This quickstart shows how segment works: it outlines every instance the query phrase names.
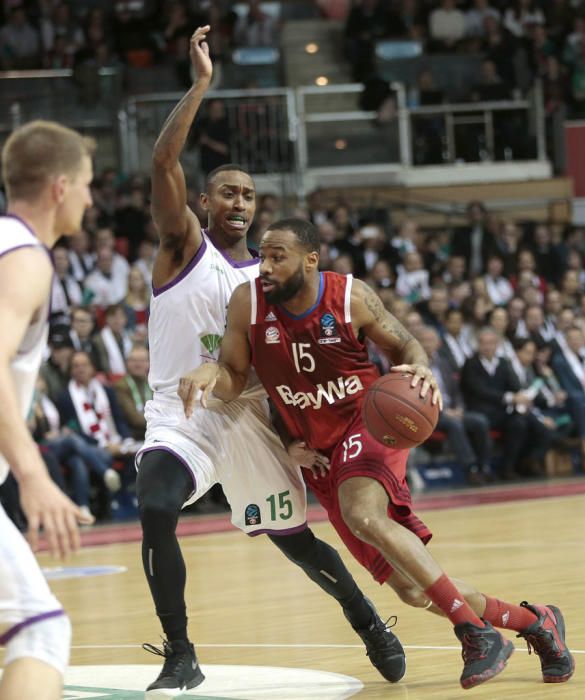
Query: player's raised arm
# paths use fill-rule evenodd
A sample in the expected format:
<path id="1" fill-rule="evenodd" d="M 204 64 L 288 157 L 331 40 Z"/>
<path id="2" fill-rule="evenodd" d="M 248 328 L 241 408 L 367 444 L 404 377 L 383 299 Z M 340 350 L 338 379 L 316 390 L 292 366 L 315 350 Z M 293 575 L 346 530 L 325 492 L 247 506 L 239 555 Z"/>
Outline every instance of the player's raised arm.
<path id="1" fill-rule="evenodd" d="M 178 393 L 183 403 L 186 417 L 190 416 L 199 397 L 203 406 L 207 408 L 207 401 L 211 393 L 224 401 L 232 401 L 239 397 L 246 386 L 251 360 L 251 350 L 249 340 L 251 309 L 250 283 L 244 283 L 234 290 L 228 308 L 226 331 L 222 340 L 219 360 L 218 364 L 206 363 L 181 378 Z"/>
<path id="2" fill-rule="evenodd" d="M 34 442 L 21 416 L 10 366 L 17 353 L 28 326 L 34 318 L 35 313 L 41 309 L 50 287 L 51 269 L 46 253 L 39 249 L 21 248 L 0 259 L 0 327 L 2 331 L 2 342 L 0 348 L 0 451 L 8 463 L 19 485 L 20 501 L 29 525 L 28 534 L 32 549 L 36 549 L 39 527 L 43 528 L 53 555 L 65 557 L 80 546 L 76 522 L 93 522 L 81 515 L 79 508 L 68 499 L 51 480 Z"/>
<path id="3" fill-rule="evenodd" d="M 210 28 L 209 25 L 196 29 L 190 41 L 190 58 L 197 74 L 196 81 L 175 107 L 167 119 L 155 144 L 152 162 L 152 197 L 151 212 L 160 237 L 163 249 L 181 249 L 189 235 L 193 237 L 193 245 L 198 248 L 201 243 L 201 230 L 197 217 L 187 206 L 187 191 L 185 177 L 179 159 L 191 127 L 211 80 L 212 68 L 208 45 L 205 39 Z"/>
<path id="4" fill-rule="evenodd" d="M 388 355 L 394 364 L 392 371 L 408 372 L 413 374 L 412 386 L 417 386 L 422 379 L 421 396 L 425 396 L 430 387 L 433 394 L 433 403 L 438 403 L 442 409 L 442 398 L 436 381 L 429 366 L 428 357 L 420 344 L 398 320 L 391 313 L 387 311 L 378 295 L 367 284 L 355 279 L 352 286 L 351 305 L 352 324 L 358 333 L 363 333 Z"/>

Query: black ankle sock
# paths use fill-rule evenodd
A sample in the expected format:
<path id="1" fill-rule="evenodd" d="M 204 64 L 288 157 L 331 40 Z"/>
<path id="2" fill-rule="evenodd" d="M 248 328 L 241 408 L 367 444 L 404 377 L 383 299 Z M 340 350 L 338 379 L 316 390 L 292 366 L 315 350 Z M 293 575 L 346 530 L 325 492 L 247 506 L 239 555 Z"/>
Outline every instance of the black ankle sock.
<path id="1" fill-rule="evenodd" d="M 180 641 L 189 642 L 187 634 L 187 621 L 185 609 L 170 613 L 157 613 L 166 636 L 169 642 Z"/>

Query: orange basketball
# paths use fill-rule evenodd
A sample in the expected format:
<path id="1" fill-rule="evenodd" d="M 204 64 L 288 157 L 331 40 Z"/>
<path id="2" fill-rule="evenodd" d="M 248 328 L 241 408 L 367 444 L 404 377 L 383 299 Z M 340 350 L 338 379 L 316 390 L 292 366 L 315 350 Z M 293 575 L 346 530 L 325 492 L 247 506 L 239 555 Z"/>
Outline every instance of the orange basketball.
<path id="1" fill-rule="evenodd" d="M 429 390 L 424 398 L 420 398 L 420 383 L 414 388 L 410 386 L 414 375 L 405 373 L 391 373 L 381 377 L 373 383 L 367 392 L 362 408 L 362 416 L 367 429 L 375 439 L 386 446 L 398 449 L 415 447 L 425 441 L 433 432 L 437 423 L 439 414 L 439 406 L 431 404 L 432 394 Z"/>

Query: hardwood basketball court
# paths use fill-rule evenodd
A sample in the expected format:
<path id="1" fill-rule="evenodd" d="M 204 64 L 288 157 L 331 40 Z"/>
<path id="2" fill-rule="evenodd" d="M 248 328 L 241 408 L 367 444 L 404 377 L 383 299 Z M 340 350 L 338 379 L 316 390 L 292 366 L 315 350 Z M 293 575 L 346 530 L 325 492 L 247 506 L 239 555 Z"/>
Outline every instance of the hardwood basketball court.
<path id="1" fill-rule="evenodd" d="M 266 537 L 250 538 L 234 531 L 185 537 L 181 541 L 188 568 L 187 599 L 191 633 L 204 671 L 209 667 L 209 680 L 186 697 L 213 698 L 287 698 L 297 700 L 351 697 L 365 699 L 444 700 L 462 697 L 540 700 L 546 698 L 585 699 L 585 617 L 582 604 L 585 580 L 585 494 L 574 495 L 445 509 L 420 513 L 435 534 L 429 547 L 450 575 L 472 581 L 479 589 L 509 601 L 556 603 L 564 612 L 568 629 L 567 638 L 578 665 L 574 678 L 565 685 L 546 685 L 541 682 L 538 657 L 527 654 L 524 640 L 514 639 L 516 651 L 503 675 L 471 691 L 463 691 L 457 683 L 461 669 L 460 647 L 447 621 L 401 604 L 387 586 L 379 587 L 351 558 L 328 523 L 314 524 L 315 533 L 338 548 L 362 589 L 372 598 L 382 616 L 398 615 L 397 632 L 407 652 L 407 674 L 401 684 L 388 685 L 369 664 L 361 642 L 342 617 L 341 609 L 278 552 Z M 152 669 L 119 669 L 135 692 L 93 693 L 92 688 L 109 688 L 107 669 L 95 670 L 83 677 L 83 669 L 74 669 L 65 698 L 142 698 L 140 673 L 150 681 L 156 676 L 159 659 L 141 650 L 141 642 L 158 643 L 159 629 L 142 569 L 139 542 L 86 547 L 68 566 L 116 566 L 128 569 L 122 573 L 51 581 L 52 587 L 71 615 L 74 631 L 71 666 L 151 664 Z M 327 676 L 315 676 L 315 687 L 293 682 L 284 672 L 273 672 L 269 685 L 254 691 L 254 673 L 250 666 L 294 668 L 342 674 L 363 683 L 338 692 L 327 687 Z M 229 694 L 214 691 L 212 676 L 225 677 L 227 669 L 214 669 L 215 665 L 237 666 Z M 55 567 L 44 553 L 39 557 L 44 567 Z M 583 491 L 583 481 L 575 481 L 577 491 Z"/>

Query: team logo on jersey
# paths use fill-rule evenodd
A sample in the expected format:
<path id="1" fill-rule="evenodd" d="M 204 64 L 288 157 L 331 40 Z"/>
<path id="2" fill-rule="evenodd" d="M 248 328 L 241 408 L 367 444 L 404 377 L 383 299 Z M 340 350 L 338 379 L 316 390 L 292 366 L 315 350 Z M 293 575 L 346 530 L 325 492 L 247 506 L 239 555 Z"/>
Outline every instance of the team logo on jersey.
<path id="1" fill-rule="evenodd" d="M 264 320 L 266 321 L 264 322 L 275 322 L 277 319 L 275 315 L 272 311 L 269 311 Z"/>
<path id="2" fill-rule="evenodd" d="M 208 352 L 211 354 L 215 353 L 218 349 L 222 341 L 222 336 L 215 334 L 208 334 L 200 336 L 201 342 Z"/>
<path id="3" fill-rule="evenodd" d="M 245 525 L 249 526 L 261 524 L 261 514 L 259 506 L 255 504 L 249 504 L 245 510 Z"/>
<path id="4" fill-rule="evenodd" d="M 280 343 L 280 332 L 275 326 L 271 326 L 266 329 L 265 336 L 265 342 L 268 344 L 275 344 Z"/>
<path id="5" fill-rule="evenodd" d="M 342 342 L 337 332 L 337 323 L 333 313 L 327 312 L 321 316 L 320 325 L 321 336 L 318 340 L 318 344 L 328 344 Z"/>

